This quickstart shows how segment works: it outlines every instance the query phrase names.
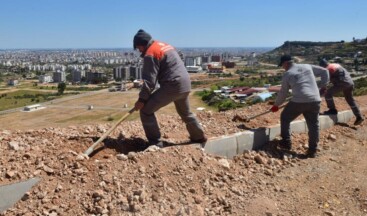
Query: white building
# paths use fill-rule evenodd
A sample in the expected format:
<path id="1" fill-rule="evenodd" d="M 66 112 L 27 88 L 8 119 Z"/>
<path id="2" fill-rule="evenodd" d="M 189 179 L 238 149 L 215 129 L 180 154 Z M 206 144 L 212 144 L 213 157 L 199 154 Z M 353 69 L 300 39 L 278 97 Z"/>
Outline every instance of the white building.
<path id="1" fill-rule="evenodd" d="M 113 69 L 113 75 L 114 79 L 119 79 L 126 80 L 130 78 L 130 67 L 124 66 L 119 66 L 121 67 L 117 67 Z"/>
<path id="2" fill-rule="evenodd" d="M 186 66 L 187 71 L 190 73 L 197 73 L 202 71 L 203 70 L 201 66 Z"/>
<path id="3" fill-rule="evenodd" d="M 66 80 L 66 73 L 63 71 L 57 71 L 53 73 L 53 78 L 54 82 L 58 82 L 57 83 L 61 82 L 65 82 Z"/>
<path id="4" fill-rule="evenodd" d="M 81 82 L 82 78 L 85 77 L 85 71 L 75 69 L 75 71 L 74 69 L 71 73 L 72 78 L 72 82 Z"/>
<path id="5" fill-rule="evenodd" d="M 33 105 L 29 105 L 24 107 L 23 111 L 24 111 L 28 112 L 37 110 L 45 108 L 46 107 L 44 107 L 39 104 L 35 104 Z"/>
<path id="6" fill-rule="evenodd" d="M 186 57 L 185 60 L 185 66 L 196 66 L 196 62 L 194 57 Z"/>
<path id="7" fill-rule="evenodd" d="M 48 83 L 53 82 L 53 78 L 49 75 L 43 75 L 39 76 L 39 82 L 42 83 Z"/>
<path id="8" fill-rule="evenodd" d="M 12 79 L 8 81 L 8 85 L 10 86 L 14 86 L 18 85 L 19 81 L 18 83 L 18 80 Z"/>
<path id="9" fill-rule="evenodd" d="M 203 62 L 202 59 L 202 57 L 200 56 L 193 57 L 189 56 L 190 57 L 185 57 L 185 66 L 201 66 Z"/>
<path id="10" fill-rule="evenodd" d="M 130 77 L 133 77 L 135 79 L 142 79 L 142 66 L 140 65 L 136 66 L 130 66 Z"/>

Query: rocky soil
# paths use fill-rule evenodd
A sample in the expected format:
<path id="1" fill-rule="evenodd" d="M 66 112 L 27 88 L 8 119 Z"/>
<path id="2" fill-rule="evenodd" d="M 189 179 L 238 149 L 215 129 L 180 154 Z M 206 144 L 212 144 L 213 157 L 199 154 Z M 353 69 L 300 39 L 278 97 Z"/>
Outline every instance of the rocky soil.
<path id="1" fill-rule="evenodd" d="M 367 148 L 367 127 L 363 125 L 356 127 L 352 126 L 353 120 L 347 124 L 340 124 L 321 132 L 320 155 L 316 159 L 306 158 L 304 154 L 307 149 L 307 134 L 292 134 L 293 144 L 291 152 L 285 152 L 277 147 L 278 140 L 271 141 L 264 148 L 257 151 L 248 151 L 231 159 L 208 154 L 200 148 L 187 145 L 188 135 L 184 126 L 176 114 L 158 116 L 164 140 L 173 145 L 160 149 L 154 147 L 144 148 L 145 141 L 140 121 L 124 122 L 104 141 L 105 147 L 98 147 L 89 159 L 80 155 L 109 128 L 110 124 L 101 125 L 71 126 L 67 128 L 47 128 L 27 131 L 7 130 L 0 130 L 0 185 L 21 181 L 38 175 L 42 180 L 13 207 L 0 215 L 189 215 L 338 215 L 367 215 L 367 164 L 366 160 Z M 246 123 L 232 121 L 233 116 L 237 114 L 247 117 L 266 111 L 271 105 L 258 104 L 250 108 L 218 113 L 202 112 L 197 114 L 209 138 L 279 123 L 280 112 L 265 115 Z M 343 98 L 337 98 L 337 105 L 339 110 L 349 109 Z M 367 97 L 358 97 L 357 100 L 361 107 L 367 107 Z M 324 101 L 322 110 L 326 110 Z"/>

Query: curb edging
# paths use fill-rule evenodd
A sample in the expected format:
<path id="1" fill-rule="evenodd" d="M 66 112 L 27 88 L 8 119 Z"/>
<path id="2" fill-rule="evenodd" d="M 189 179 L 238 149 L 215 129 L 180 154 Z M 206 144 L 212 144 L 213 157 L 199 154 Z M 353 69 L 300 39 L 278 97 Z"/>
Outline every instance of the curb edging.
<path id="1" fill-rule="evenodd" d="M 241 154 L 246 150 L 254 150 L 258 149 L 273 139 L 280 134 L 280 125 L 278 124 L 263 128 L 253 129 L 248 131 L 240 132 L 231 135 L 227 135 L 210 139 L 207 142 L 203 148 L 208 153 L 226 157 L 228 158 L 232 158 L 236 155 Z M 349 110 L 345 111 L 341 111 L 336 115 L 320 115 L 319 118 L 320 130 L 328 129 L 328 128 L 332 127 L 337 123 L 347 123 L 355 115 Z M 298 120 L 291 122 L 291 132 L 296 133 L 305 133 L 308 131 L 306 123 L 304 119 L 302 120 Z"/>

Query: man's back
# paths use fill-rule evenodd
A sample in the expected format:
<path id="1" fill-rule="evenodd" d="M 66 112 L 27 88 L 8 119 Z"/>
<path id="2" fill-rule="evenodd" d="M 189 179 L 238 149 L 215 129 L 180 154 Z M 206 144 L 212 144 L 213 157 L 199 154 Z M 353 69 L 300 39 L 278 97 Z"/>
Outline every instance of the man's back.
<path id="1" fill-rule="evenodd" d="M 143 80 L 145 76 L 151 76 L 153 70 L 155 70 L 156 76 L 158 83 L 162 86 L 168 86 L 173 84 L 177 92 L 186 92 L 190 91 L 191 87 L 191 83 L 189 75 L 185 67 L 183 62 L 175 48 L 170 45 L 169 44 L 157 41 L 155 41 L 149 46 L 144 57 Z"/>
<path id="2" fill-rule="evenodd" d="M 349 72 L 343 67 L 339 64 L 333 63 L 331 63 L 327 65 L 327 68 L 329 72 L 330 76 L 330 81 L 335 85 L 347 86 L 354 85 L 354 83 L 351 77 Z"/>
<path id="3" fill-rule="evenodd" d="M 283 78 L 284 82 L 283 81 L 282 85 L 287 83 L 292 90 L 292 101 L 300 103 L 313 102 L 321 101 L 315 77 L 311 65 L 305 64 L 293 64 L 289 70 L 284 74 Z"/>

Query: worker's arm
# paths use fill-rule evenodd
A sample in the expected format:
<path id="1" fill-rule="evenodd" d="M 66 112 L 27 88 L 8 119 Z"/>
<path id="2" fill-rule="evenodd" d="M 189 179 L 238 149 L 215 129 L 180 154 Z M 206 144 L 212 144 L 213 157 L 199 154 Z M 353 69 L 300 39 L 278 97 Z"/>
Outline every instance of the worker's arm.
<path id="1" fill-rule="evenodd" d="M 142 75 L 143 83 L 141 90 L 139 94 L 139 102 L 145 103 L 148 99 L 156 87 L 157 81 L 157 77 L 159 69 L 159 61 L 155 58 L 152 56 L 145 56 L 144 59 L 144 63 L 142 71 Z"/>
<path id="2" fill-rule="evenodd" d="M 289 85 L 288 78 L 287 74 L 284 74 L 282 80 L 281 88 L 279 92 L 278 93 L 277 97 L 275 101 L 274 106 L 278 106 L 279 107 L 286 99 L 288 95 L 290 87 Z"/>
<path id="3" fill-rule="evenodd" d="M 319 84 L 319 88 L 322 89 L 326 88 L 327 84 L 328 84 L 330 79 L 329 75 L 329 71 L 325 68 L 319 66 L 313 65 L 311 65 L 312 67 L 313 72 L 315 76 L 316 77 L 320 77 L 321 79 L 320 83 Z"/>

